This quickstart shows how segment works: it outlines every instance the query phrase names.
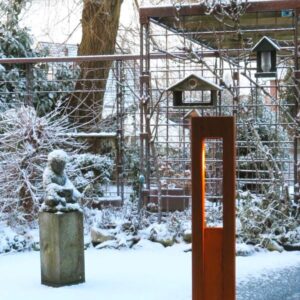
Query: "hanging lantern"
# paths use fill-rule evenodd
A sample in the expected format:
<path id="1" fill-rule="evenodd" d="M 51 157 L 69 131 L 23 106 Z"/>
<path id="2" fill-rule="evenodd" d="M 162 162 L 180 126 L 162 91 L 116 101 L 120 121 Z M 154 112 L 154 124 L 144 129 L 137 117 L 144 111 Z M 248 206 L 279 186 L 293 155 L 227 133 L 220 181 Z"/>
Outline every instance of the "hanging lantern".
<path id="1" fill-rule="evenodd" d="M 257 73 L 254 75 L 257 77 L 276 77 L 276 59 L 277 51 L 281 49 L 280 48 L 273 40 L 265 36 L 253 47 L 252 52 L 256 52 L 257 56 Z"/>

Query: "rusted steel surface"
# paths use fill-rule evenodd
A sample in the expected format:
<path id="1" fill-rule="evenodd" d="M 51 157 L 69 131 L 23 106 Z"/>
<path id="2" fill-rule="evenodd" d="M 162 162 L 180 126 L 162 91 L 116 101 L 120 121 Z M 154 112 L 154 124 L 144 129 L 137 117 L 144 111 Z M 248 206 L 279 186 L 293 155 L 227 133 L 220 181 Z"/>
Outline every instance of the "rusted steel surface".
<path id="1" fill-rule="evenodd" d="M 161 191 L 161 196 L 160 207 L 161 211 L 167 212 L 182 211 L 188 209 L 189 205 L 189 195 L 186 194 L 184 189 L 180 188 L 172 188 L 168 189 L 162 188 Z M 148 210 L 152 210 L 153 208 L 152 206 L 148 207 L 148 204 L 153 204 L 157 206 L 153 209 L 158 210 L 158 189 L 144 190 L 142 192 L 143 202 L 143 206 L 147 207 Z"/>
<path id="2" fill-rule="evenodd" d="M 140 7 L 140 18 L 144 23 L 147 18 L 175 17 L 173 16 L 190 16 L 201 15 L 206 14 L 207 10 L 205 6 L 195 4 L 197 5 L 182 5 L 178 10 L 175 6 L 169 5 L 171 6 L 158 6 Z M 255 12 L 280 11 L 282 10 L 295 9 L 300 9 L 300 0 L 274 0 L 272 1 L 264 1 L 256 2 L 248 1 L 248 6 L 246 12 L 250 13 Z"/>
<path id="3" fill-rule="evenodd" d="M 194 117 L 192 120 L 192 241 L 193 245 L 192 260 L 192 290 L 193 300 L 231 300 L 235 299 L 235 124 L 234 117 Z M 219 138 L 223 140 L 223 228 L 206 228 L 205 219 L 205 140 L 211 138 Z"/>
<path id="4" fill-rule="evenodd" d="M 199 299 L 223 299 L 222 296 L 222 252 L 223 228 L 204 228 L 204 243 L 205 247 L 204 256 L 204 268 L 205 272 L 204 281 L 204 298 Z"/>

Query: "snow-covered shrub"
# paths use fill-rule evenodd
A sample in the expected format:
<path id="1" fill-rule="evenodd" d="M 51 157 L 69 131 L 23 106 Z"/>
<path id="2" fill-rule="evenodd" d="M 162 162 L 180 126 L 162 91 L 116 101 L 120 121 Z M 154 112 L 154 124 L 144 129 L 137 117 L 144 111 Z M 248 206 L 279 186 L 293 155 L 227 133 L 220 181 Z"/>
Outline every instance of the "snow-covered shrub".
<path id="1" fill-rule="evenodd" d="M 41 63 L 37 64 L 0 64 L 0 96 L 1 110 L 11 108 L 17 103 L 24 103 L 24 101 L 31 101 L 36 110 L 38 115 L 41 116 L 51 111 L 55 108 L 57 102 L 62 99 L 62 95 L 66 95 L 66 92 L 70 92 L 74 89 L 74 85 L 79 73 L 79 67 L 75 67 L 70 68 L 68 64 L 60 64 L 54 67 L 46 63 Z M 0 12 L 1 16 L 7 16 L 7 18 L 3 18 L 0 23 L 0 58 L 38 57 L 48 55 L 47 51 L 39 52 L 33 48 L 33 41 L 30 35 L 28 28 L 22 28 L 19 23 L 19 16 L 27 1 L 9 1 L 7 0 L 0 3 Z M 49 76 L 52 76 L 52 80 L 49 80 Z"/>
<path id="2" fill-rule="evenodd" d="M 83 144 L 78 142 L 71 137 L 63 134 L 69 130 L 70 126 L 66 118 L 58 117 L 58 113 L 54 112 L 43 117 L 38 117 L 36 111 L 32 108 L 23 106 L 17 109 L 13 109 L 0 113 L 0 191 L 1 195 L 0 202 L 0 218 L 15 223 L 34 219 L 38 210 L 42 195 L 42 175 L 44 167 L 46 163 L 48 153 L 53 150 L 59 148 L 65 149 L 68 153 L 73 153 L 83 148 Z"/>
<path id="3" fill-rule="evenodd" d="M 76 154 L 71 157 L 66 170 L 71 180 L 79 191 L 84 194 L 85 200 L 89 198 L 94 198 L 103 196 L 103 185 L 109 183 L 112 175 L 113 169 L 114 164 L 112 159 L 105 155 L 99 155 L 87 153 L 85 154 Z"/>
<path id="4" fill-rule="evenodd" d="M 247 243 L 248 244 L 257 245 L 270 250 L 280 250 L 281 245 L 290 245 L 300 242 L 300 224 L 299 220 L 296 216 L 295 210 L 291 204 L 281 201 L 280 195 L 271 192 L 262 197 L 258 197 L 248 192 L 239 192 L 238 196 L 239 202 L 237 211 L 237 215 L 240 225 L 237 233 L 238 241 Z"/>
<path id="5" fill-rule="evenodd" d="M 265 194 L 269 192 L 269 185 L 272 181 L 272 189 L 277 191 L 283 199 L 287 196 L 283 188 L 285 184 L 284 172 L 289 166 L 284 162 L 290 158 L 289 148 L 280 146 L 280 143 L 284 143 L 292 138 L 288 136 L 288 132 L 282 124 L 272 125 L 278 123 L 276 112 L 269 107 L 265 105 L 265 100 L 260 91 L 253 90 L 245 103 L 241 102 L 238 115 L 240 124 L 237 131 L 237 139 L 239 142 L 239 149 L 238 153 L 239 157 L 238 169 L 240 178 L 245 178 L 245 182 L 238 187 L 244 191 L 249 190 L 256 193 Z M 246 105 L 254 99 L 257 101 L 257 107 L 250 108 Z M 250 181 L 255 178 L 258 179 L 263 179 L 262 182 L 257 181 L 253 183 Z M 267 183 L 263 183 L 267 178 Z M 249 181 L 247 182 L 248 177 Z"/>
<path id="6" fill-rule="evenodd" d="M 21 231 L 20 228 L 17 230 L 13 230 L 13 229 L 6 226 L 1 226 L 1 223 L 0 226 L 0 254 L 3 253 L 14 251 L 19 252 L 26 250 L 33 249 L 38 249 L 37 235 L 30 231 L 28 227 L 25 230 L 24 226 Z"/>

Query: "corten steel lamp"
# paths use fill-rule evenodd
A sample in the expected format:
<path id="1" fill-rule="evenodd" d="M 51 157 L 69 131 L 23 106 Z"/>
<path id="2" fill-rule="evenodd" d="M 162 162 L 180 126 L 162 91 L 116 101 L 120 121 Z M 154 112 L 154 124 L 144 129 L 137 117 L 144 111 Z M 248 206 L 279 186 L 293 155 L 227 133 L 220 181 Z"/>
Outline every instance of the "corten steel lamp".
<path id="1" fill-rule="evenodd" d="M 235 121 L 234 117 L 194 117 L 192 120 L 192 300 L 231 300 L 235 299 Z M 206 227 L 205 222 L 205 139 L 223 139 L 223 145 L 223 227 Z"/>

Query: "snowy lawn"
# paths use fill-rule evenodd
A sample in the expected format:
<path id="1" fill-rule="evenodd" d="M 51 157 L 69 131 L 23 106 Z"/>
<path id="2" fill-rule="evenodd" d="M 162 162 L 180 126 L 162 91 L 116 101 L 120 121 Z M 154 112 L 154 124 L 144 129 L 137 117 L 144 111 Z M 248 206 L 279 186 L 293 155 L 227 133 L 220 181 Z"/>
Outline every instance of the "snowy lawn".
<path id="1" fill-rule="evenodd" d="M 185 245 L 176 245 L 165 249 L 159 244 L 143 240 L 135 249 L 127 250 L 103 250 L 89 249 L 85 251 L 86 275 L 86 283 L 77 285 L 58 288 L 47 287 L 40 284 L 40 269 L 39 252 L 13 253 L 0 255 L 0 299 L 7 300 L 23 299 L 28 300 L 65 300 L 70 299 L 74 300 L 91 299 L 120 300 L 164 300 L 168 299 L 185 300 L 191 300 L 191 252 L 186 253 L 182 251 L 189 247 Z M 271 271 L 293 266 L 300 265 L 300 252 L 291 253 L 286 252 L 282 253 L 259 253 L 249 257 L 237 257 L 237 276 L 238 282 L 245 281 L 250 277 L 259 277 Z"/>

